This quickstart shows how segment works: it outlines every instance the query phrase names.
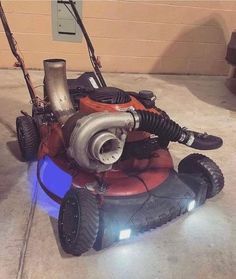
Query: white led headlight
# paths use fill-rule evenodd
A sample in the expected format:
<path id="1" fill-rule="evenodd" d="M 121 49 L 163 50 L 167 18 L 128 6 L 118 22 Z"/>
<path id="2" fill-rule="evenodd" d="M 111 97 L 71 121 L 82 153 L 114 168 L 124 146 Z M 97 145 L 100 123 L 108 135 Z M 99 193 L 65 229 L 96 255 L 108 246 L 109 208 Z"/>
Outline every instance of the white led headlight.
<path id="1" fill-rule="evenodd" d="M 122 240 L 130 238 L 131 234 L 131 229 L 124 229 L 126 230 L 121 230 L 119 234 L 119 240 Z"/>
<path id="2" fill-rule="evenodd" d="M 194 200 L 190 201 L 187 207 L 188 212 L 189 211 L 192 211 L 195 207 L 196 206 L 196 202 L 197 201 Z"/>

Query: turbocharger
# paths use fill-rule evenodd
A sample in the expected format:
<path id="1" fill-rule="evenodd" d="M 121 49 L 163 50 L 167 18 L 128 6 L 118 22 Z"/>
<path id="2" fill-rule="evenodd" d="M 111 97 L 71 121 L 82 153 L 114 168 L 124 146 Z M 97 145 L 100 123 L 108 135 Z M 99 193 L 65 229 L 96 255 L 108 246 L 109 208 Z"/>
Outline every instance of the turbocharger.
<path id="1" fill-rule="evenodd" d="M 80 167 L 90 170 L 93 170 L 99 172 L 109 170 L 116 161 L 118 161 L 122 154 L 128 131 L 134 130 L 134 119 L 131 113 L 121 112 L 110 113 L 108 112 L 99 112 L 97 113 L 93 113 L 78 119 L 69 139 L 69 146 L 67 151 L 69 155 L 76 160 Z"/>

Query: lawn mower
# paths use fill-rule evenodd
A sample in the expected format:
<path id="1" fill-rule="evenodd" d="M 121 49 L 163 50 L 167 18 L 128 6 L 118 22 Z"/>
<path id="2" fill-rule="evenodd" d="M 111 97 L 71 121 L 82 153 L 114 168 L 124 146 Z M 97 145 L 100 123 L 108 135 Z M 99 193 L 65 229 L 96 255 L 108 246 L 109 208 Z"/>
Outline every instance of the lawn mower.
<path id="1" fill-rule="evenodd" d="M 82 30 L 88 49 L 94 71 L 84 73 L 75 79 L 66 79 L 66 61 L 62 59 L 44 59 L 44 98 L 37 97 L 28 72 L 18 51 L 1 5 L 0 13 L 5 32 L 12 51 L 22 69 L 30 95 L 32 104 L 32 116 L 23 111 L 21 116 L 17 117 L 16 125 L 19 147 L 25 161 L 37 160 L 37 177 L 39 184 L 49 197 L 61 204 L 58 219 L 58 232 L 61 246 L 66 253 L 78 256 L 92 248 L 99 250 L 109 246 L 116 241 L 127 239 L 138 233 L 153 229 L 164 224 L 182 214 L 202 205 L 209 198 L 213 197 L 221 191 L 224 185 L 224 177 L 219 167 L 206 156 L 196 153 L 187 156 L 178 164 L 178 171 L 174 170 L 172 158 L 168 148 L 169 142 L 177 142 L 191 148 L 202 150 L 216 149 L 222 146 L 223 142 L 221 138 L 203 133 L 192 131 L 177 124 L 162 110 L 156 107 L 154 93 L 147 90 L 132 92 L 107 86 L 100 70 L 100 64 L 95 55 L 94 49 L 73 1 L 70 0 L 64 3 Z"/>

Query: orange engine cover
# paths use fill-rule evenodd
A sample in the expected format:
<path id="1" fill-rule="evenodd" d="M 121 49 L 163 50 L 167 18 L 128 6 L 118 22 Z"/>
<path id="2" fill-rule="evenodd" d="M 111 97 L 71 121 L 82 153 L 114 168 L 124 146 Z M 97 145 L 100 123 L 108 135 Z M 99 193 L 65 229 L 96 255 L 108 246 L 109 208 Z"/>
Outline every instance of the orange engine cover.
<path id="1" fill-rule="evenodd" d="M 88 97 L 81 98 L 80 101 L 80 112 L 83 113 L 88 114 L 96 112 L 102 112 L 106 111 L 111 112 L 121 111 L 125 111 L 131 107 L 135 108 L 133 109 L 145 110 L 145 107 L 135 98 L 131 96 L 131 101 L 123 104 L 109 104 L 105 103 L 97 102 L 93 100 Z"/>

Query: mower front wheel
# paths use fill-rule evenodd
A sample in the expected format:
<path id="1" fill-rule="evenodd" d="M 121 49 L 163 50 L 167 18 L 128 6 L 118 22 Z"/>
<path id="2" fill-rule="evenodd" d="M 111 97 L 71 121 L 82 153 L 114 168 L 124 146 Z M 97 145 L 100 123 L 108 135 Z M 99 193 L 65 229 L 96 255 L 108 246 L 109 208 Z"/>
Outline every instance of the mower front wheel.
<path id="1" fill-rule="evenodd" d="M 86 189 L 78 188 L 71 188 L 67 193 L 63 199 L 60 209 L 58 223 L 58 230 L 60 242 L 62 247 L 65 252 L 71 254 L 75 256 L 79 256 L 87 251 L 92 248 L 94 244 L 97 237 L 98 230 L 99 224 L 99 211 L 96 196 Z"/>
<path id="2" fill-rule="evenodd" d="M 16 126 L 18 142 L 19 146 L 22 156 L 25 161 L 31 161 L 35 159 L 37 155 L 40 140 L 36 125 L 32 117 L 24 115 L 25 116 L 20 116 L 16 118 Z"/>
<path id="3" fill-rule="evenodd" d="M 185 173 L 189 174 L 200 175 L 200 177 L 204 179 L 207 184 L 207 192 L 206 197 L 209 198 L 213 197 L 216 195 L 223 189 L 224 185 L 224 177 L 218 165 L 212 160 L 206 156 L 205 156 L 201 154 L 194 153 L 189 155 L 182 160 L 179 164 L 178 169 L 179 173 Z"/>

